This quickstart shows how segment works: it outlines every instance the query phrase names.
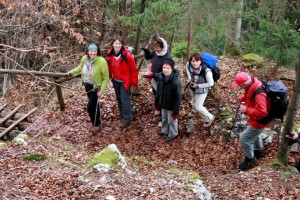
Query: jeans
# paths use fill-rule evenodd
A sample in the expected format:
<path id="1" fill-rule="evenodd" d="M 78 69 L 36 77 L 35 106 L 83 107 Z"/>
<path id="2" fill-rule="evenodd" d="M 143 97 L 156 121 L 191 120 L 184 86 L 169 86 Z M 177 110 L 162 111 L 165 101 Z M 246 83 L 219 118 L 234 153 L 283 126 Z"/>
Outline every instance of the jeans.
<path id="1" fill-rule="evenodd" d="M 244 151 L 245 156 L 249 158 L 254 158 L 254 150 L 261 150 L 263 147 L 263 143 L 261 133 L 263 132 L 264 128 L 258 129 L 254 128 L 249 125 L 248 125 L 245 130 L 241 133 L 240 138 L 240 144 L 241 144 Z"/>
<path id="2" fill-rule="evenodd" d="M 133 116 L 132 115 L 130 99 L 129 90 L 127 90 L 125 89 L 122 81 L 118 81 L 114 79 L 112 79 L 113 87 L 114 87 L 117 100 L 118 104 L 119 111 L 121 111 L 122 116 L 125 123 L 128 123 L 133 120 Z"/>
<path id="3" fill-rule="evenodd" d="M 173 120 L 172 117 L 173 111 L 164 109 L 161 109 L 162 120 L 162 124 L 161 131 L 163 133 L 168 134 L 169 137 L 174 137 L 178 135 L 178 120 Z"/>
<path id="4" fill-rule="evenodd" d="M 87 110 L 91 121 L 93 125 L 97 127 L 101 125 L 100 114 L 100 105 L 98 101 L 97 91 L 94 91 L 93 89 L 93 85 L 88 83 L 84 83 L 85 89 L 87 93 L 88 99 Z"/>
<path id="5" fill-rule="evenodd" d="M 201 94 L 194 94 L 193 92 L 193 106 L 194 110 L 196 110 L 201 116 L 203 121 L 205 122 L 209 122 L 213 119 L 213 115 L 203 106 L 205 100 L 207 96 L 207 93 Z"/>

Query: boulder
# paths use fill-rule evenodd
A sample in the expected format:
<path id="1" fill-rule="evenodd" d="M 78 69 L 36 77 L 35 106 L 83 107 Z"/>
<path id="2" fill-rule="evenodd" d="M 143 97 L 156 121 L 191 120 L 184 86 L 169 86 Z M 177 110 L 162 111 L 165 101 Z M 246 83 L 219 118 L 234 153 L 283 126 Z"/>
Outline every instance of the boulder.
<path id="1" fill-rule="evenodd" d="M 115 144 L 111 144 L 109 145 L 98 153 L 95 154 L 93 160 L 88 164 L 87 168 L 91 168 L 95 166 L 98 167 L 103 168 L 103 166 L 105 166 L 105 170 L 103 171 L 107 171 L 107 166 L 112 167 L 119 167 L 123 169 L 125 169 L 127 164 L 126 163 L 125 158 L 123 157 Z M 103 164 L 101 165 L 96 165 L 98 164 Z M 95 169 L 98 170 L 98 169 L 99 168 Z"/>

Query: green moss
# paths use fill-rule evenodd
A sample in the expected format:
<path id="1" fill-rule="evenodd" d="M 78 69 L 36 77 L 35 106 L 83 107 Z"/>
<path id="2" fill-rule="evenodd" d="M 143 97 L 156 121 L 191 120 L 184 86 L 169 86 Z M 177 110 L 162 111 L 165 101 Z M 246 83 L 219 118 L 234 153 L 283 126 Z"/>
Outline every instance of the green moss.
<path id="1" fill-rule="evenodd" d="M 300 124 L 296 123 L 295 124 L 293 128 L 293 130 L 297 132 L 300 127 Z"/>
<path id="2" fill-rule="evenodd" d="M 1 142 L 0 143 L 0 149 L 1 149 L 5 148 L 6 144 Z"/>
<path id="3" fill-rule="evenodd" d="M 87 168 L 91 168 L 95 165 L 100 163 L 109 165 L 111 167 L 115 166 L 119 161 L 119 157 L 117 153 L 113 151 L 109 148 L 105 148 L 99 153 L 95 154 L 93 160 L 87 166 Z"/>
<path id="4" fill-rule="evenodd" d="M 34 161 L 39 161 L 43 160 L 47 158 L 44 154 L 38 153 L 32 153 L 34 154 L 30 154 L 23 157 L 23 160 Z"/>
<path id="5" fill-rule="evenodd" d="M 263 57 L 259 56 L 260 55 L 250 53 L 250 54 L 243 55 L 241 59 L 242 59 L 243 62 L 245 62 L 247 67 L 257 66 L 259 67 L 263 66 L 264 62 L 264 61 Z"/>
<path id="6" fill-rule="evenodd" d="M 28 135 L 24 134 L 20 134 L 16 137 L 21 138 L 25 140 L 28 139 Z"/>
<path id="7" fill-rule="evenodd" d="M 283 171 L 285 172 L 281 172 L 280 175 L 280 179 L 284 180 L 289 178 L 297 173 L 296 171 Z"/>
<path id="8" fill-rule="evenodd" d="M 195 188 L 193 186 L 185 184 L 181 184 L 181 188 L 182 187 L 189 190 L 193 190 Z"/>
<path id="9" fill-rule="evenodd" d="M 189 171 L 188 174 L 190 179 L 196 180 L 197 179 L 201 180 L 200 174 L 199 176 L 196 172 Z"/>
<path id="10" fill-rule="evenodd" d="M 171 173 L 176 174 L 180 172 L 181 171 L 177 168 L 170 168 L 168 171 Z"/>
<path id="11" fill-rule="evenodd" d="M 80 166 L 72 163 L 64 160 L 64 159 L 59 158 L 55 159 L 59 162 L 72 167 L 75 168 L 82 170 L 84 169 Z"/>

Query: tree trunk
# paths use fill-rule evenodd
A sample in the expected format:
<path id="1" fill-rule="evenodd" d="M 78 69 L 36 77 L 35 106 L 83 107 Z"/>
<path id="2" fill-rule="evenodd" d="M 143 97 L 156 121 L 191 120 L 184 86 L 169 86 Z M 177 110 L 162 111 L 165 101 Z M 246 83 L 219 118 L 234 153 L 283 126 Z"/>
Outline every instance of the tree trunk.
<path id="1" fill-rule="evenodd" d="M 187 50 L 187 59 L 186 57 L 187 60 L 185 61 L 188 61 L 190 57 L 191 43 L 191 25 L 189 25 L 188 36 L 187 40 L 188 38 Z"/>
<path id="2" fill-rule="evenodd" d="M 300 95 L 300 51 L 298 54 L 298 58 L 296 66 L 296 77 L 293 88 L 293 93 L 291 98 L 289 104 L 284 124 L 284 126 L 283 130 L 281 134 L 281 140 L 277 154 L 276 161 L 275 159 L 275 164 L 284 165 L 285 167 L 288 163 L 288 159 L 289 149 L 288 140 L 285 136 L 291 131 L 293 130 L 294 122 L 298 107 Z"/>
<path id="3" fill-rule="evenodd" d="M 237 10 L 236 15 L 237 16 L 230 19 L 229 20 L 228 25 L 228 29 L 225 47 L 225 55 L 230 56 L 232 56 L 240 54 L 240 39 L 241 33 L 242 15 L 244 3 L 244 0 L 238 0 Z"/>
<path id="4" fill-rule="evenodd" d="M 136 38 L 134 46 L 135 53 L 138 54 L 139 50 L 139 44 L 141 33 L 141 21 L 138 25 L 137 29 Z M 146 0 L 141 0 L 140 14 L 144 13 Z"/>

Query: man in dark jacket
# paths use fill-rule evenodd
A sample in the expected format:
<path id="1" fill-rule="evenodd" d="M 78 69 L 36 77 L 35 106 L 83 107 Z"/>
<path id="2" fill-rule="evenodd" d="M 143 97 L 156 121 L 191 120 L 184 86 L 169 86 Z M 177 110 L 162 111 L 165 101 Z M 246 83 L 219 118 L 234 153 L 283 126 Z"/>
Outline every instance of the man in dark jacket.
<path id="1" fill-rule="evenodd" d="M 179 73 L 178 69 L 174 69 L 175 62 L 171 59 L 166 59 L 163 63 L 163 68 L 162 73 L 158 73 L 155 77 L 158 79 L 157 92 L 155 96 L 155 109 L 157 110 L 161 109 L 162 119 L 162 125 L 161 130 L 158 134 L 164 135 L 168 135 L 165 141 L 170 141 L 177 137 L 178 133 L 178 121 L 179 111 L 181 103 L 182 98 L 181 89 L 181 84 L 178 78 Z"/>
<path id="2" fill-rule="evenodd" d="M 268 108 L 270 108 L 270 103 L 267 98 L 267 94 L 263 92 L 256 94 L 254 98 L 251 98 L 255 90 L 262 86 L 262 82 L 257 79 L 244 72 L 240 72 L 235 76 L 235 80 L 232 84 L 232 88 L 233 87 L 239 86 L 245 90 L 245 93 L 239 99 L 245 104 L 241 104 L 239 111 L 244 114 L 248 116 L 248 125 L 245 130 L 241 133 L 240 138 L 240 143 L 244 151 L 245 157 L 244 161 L 238 165 L 241 170 L 243 170 L 252 167 L 256 160 L 264 156 L 264 154 L 262 150 L 263 146 L 262 138 L 261 134 L 265 127 L 269 126 L 270 123 L 266 124 L 261 124 L 256 121 L 268 115 Z"/>

